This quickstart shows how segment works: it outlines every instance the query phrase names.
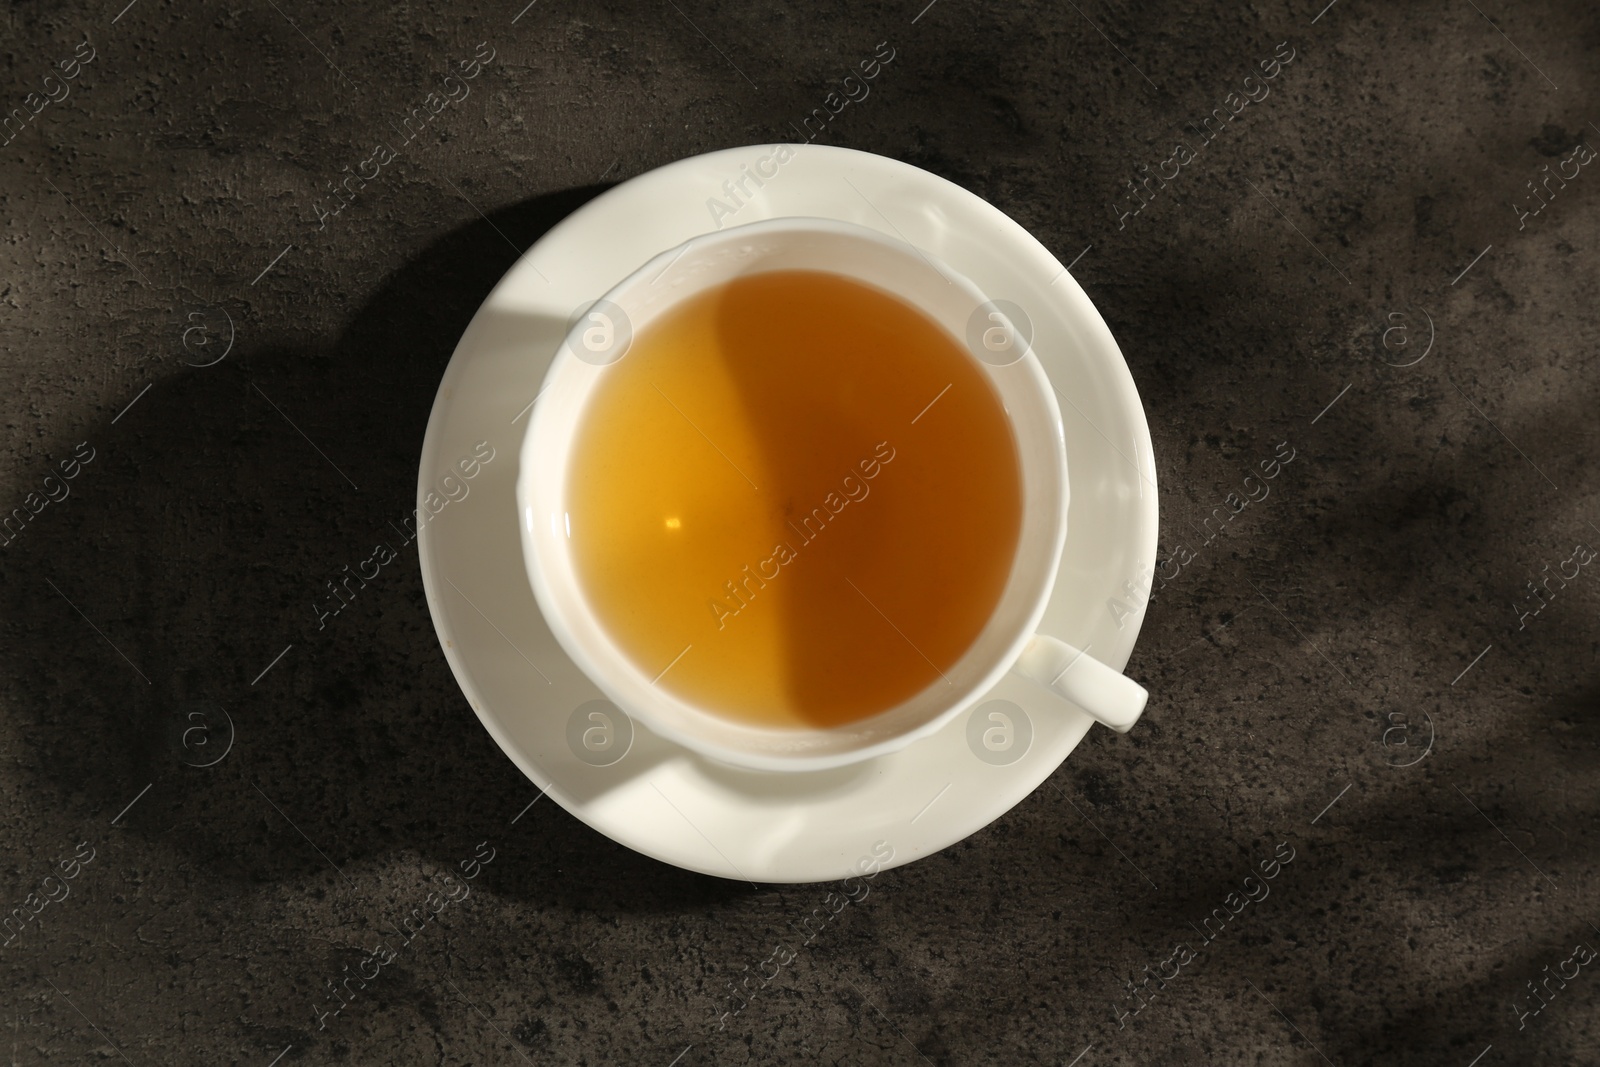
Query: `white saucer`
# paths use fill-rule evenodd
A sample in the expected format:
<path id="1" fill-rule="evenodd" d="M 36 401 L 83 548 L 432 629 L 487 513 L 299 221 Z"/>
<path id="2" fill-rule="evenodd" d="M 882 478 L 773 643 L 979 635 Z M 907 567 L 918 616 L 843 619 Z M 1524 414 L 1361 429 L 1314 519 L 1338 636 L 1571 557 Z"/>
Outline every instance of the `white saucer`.
<path id="1" fill-rule="evenodd" d="M 419 509 L 447 473 L 486 439 L 496 453 L 467 484 L 468 496 L 445 506 L 417 537 L 424 587 L 445 655 L 468 701 L 500 747 L 549 796 L 590 827 L 641 853 L 696 872 L 757 882 L 813 882 L 840 879 L 892 848 L 888 868 L 933 853 L 975 832 L 1021 801 L 1064 761 L 1093 723 L 1076 707 L 1019 678 L 1009 677 L 947 728 L 898 752 L 839 770 L 802 774 L 761 774 L 713 764 L 636 726 L 627 752 L 607 767 L 581 759 L 567 741 L 576 710 L 602 696 L 566 657 L 543 622 L 523 571 L 514 492 L 518 453 L 530 405 L 572 315 L 655 254 L 717 227 L 706 201 L 732 202 L 723 185 L 773 152 L 769 145 L 695 156 L 649 172 L 606 192 L 557 225 L 513 266 L 482 305 L 455 350 L 432 410 L 419 472 Z M 1062 399 L 1071 488 L 1070 533 L 1042 629 L 1119 668 L 1127 664 L 1143 614 L 1112 613 L 1108 598 L 1139 608 L 1122 587 L 1155 563 L 1157 503 L 1151 439 L 1137 391 L 1114 339 L 1080 287 L 1040 243 L 988 202 L 930 173 L 881 156 L 807 144 L 777 170 L 723 226 L 794 214 L 847 220 L 910 241 L 966 274 L 992 298 L 1020 305 L 1032 320 L 1034 349 Z M 991 726 L 984 703 L 1000 698 L 1022 708 L 1033 736 L 1019 759 L 1026 724 L 1016 722 L 1011 746 L 981 760 L 967 740 Z"/>

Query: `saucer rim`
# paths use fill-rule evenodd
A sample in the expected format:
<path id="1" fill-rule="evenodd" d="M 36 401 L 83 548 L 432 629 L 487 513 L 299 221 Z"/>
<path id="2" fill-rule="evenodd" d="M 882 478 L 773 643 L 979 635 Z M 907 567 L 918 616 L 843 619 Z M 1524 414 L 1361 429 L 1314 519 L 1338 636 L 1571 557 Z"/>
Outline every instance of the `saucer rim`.
<path id="1" fill-rule="evenodd" d="M 927 171 L 888 157 L 813 143 L 799 146 L 825 169 L 860 178 L 863 170 L 875 169 L 883 176 L 924 187 L 929 201 L 960 202 L 994 227 L 989 243 L 1005 245 L 1008 258 L 1032 260 L 1027 273 L 1037 268 L 1068 284 L 1061 288 L 1063 319 L 1102 333 L 1116 359 L 1103 366 L 1121 403 L 1117 414 L 1133 437 L 1137 476 L 1121 480 L 1138 488 L 1143 505 L 1128 514 L 1135 533 L 1143 526 L 1143 542 L 1133 550 L 1142 559 L 1154 560 L 1159 515 L 1151 439 L 1143 405 L 1125 358 L 1101 315 L 1060 261 L 1021 225 L 977 195 Z M 568 794 L 507 730 L 508 715 L 492 710 L 465 660 L 445 606 L 435 545 L 442 535 L 432 524 L 418 531 L 419 562 L 431 620 L 454 678 L 485 729 L 519 770 L 577 819 L 619 844 L 673 866 L 721 878 L 751 880 L 711 844 L 726 867 L 709 860 L 701 850 L 670 847 L 693 838 L 681 832 L 671 843 L 658 843 L 620 823 L 604 795 L 588 804 Z M 468 345 L 480 316 L 526 282 L 541 252 L 592 226 L 605 233 L 607 217 L 648 185 L 665 186 L 701 170 L 713 169 L 773 146 L 758 143 L 684 158 L 643 173 L 606 191 L 559 222 L 513 264 L 491 290 L 461 336 L 441 380 L 421 448 L 417 498 L 420 506 L 440 454 L 440 443 L 455 406 L 455 391 L 475 354 Z M 1000 817 L 1035 792 L 1074 751 L 1094 720 L 1070 706 L 1062 714 L 1078 720 L 1062 730 L 1060 758 L 1036 759 L 1020 790 L 1014 785 L 996 791 L 1001 798 L 975 812 L 948 814 L 935 822 L 942 830 L 929 845 L 897 855 L 880 869 L 901 865 L 959 842 Z M 794 870 L 782 872 L 782 857 L 762 870 L 760 881 L 775 884 L 808 884 L 845 876 L 851 871 L 841 844 L 850 834 L 841 831 L 836 865 L 819 860 L 790 862 Z M 1142 609 L 1128 620 L 1116 645 L 1102 660 L 1119 670 L 1127 664 L 1145 618 Z M 917 759 L 919 743 L 854 767 Z M 780 212 L 854 220 L 819 209 L 819 199 L 802 212 Z M 790 801 L 801 806 L 821 804 L 820 796 Z M 661 743 L 697 760 L 692 752 L 663 739 Z M 1059 570 L 1052 586 L 1052 598 L 1066 579 Z M 936 736 L 961 728 L 952 720 Z M 833 845 L 813 845 L 812 852 L 832 851 Z M 1148 481 L 1152 492 L 1146 497 L 1138 480 Z M 1085 421 L 1104 438 L 1105 432 L 1085 416 Z"/>

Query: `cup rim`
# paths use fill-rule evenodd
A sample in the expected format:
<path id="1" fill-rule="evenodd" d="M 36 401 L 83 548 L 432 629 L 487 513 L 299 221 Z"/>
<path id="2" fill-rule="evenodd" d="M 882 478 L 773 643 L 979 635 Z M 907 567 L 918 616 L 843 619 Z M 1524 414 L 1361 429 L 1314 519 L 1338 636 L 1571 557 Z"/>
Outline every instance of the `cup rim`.
<path id="1" fill-rule="evenodd" d="M 577 639 L 561 609 L 536 538 L 532 502 L 536 444 L 553 406 L 536 404 L 522 438 L 516 484 L 519 537 L 525 572 L 541 613 L 552 634 L 589 681 L 624 714 L 664 738 L 704 757 L 747 770 L 802 772 L 842 767 L 892 753 L 940 730 L 961 712 L 975 705 L 1013 666 L 1041 623 L 1058 572 L 1067 530 L 1069 488 L 1062 419 L 1047 376 L 1031 348 L 1015 365 L 1031 377 L 1031 389 L 1048 409 L 1053 449 L 1048 461 L 1056 499 L 1046 565 L 1030 569 L 1037 577 L 1027 584 L 1026 605 L 1003 650 L 959 696 L 921 722 L 885 738 L 850 748 L 819 753 L 775 754 L 732 747 L 686 729 L 631 699 L 611 675 L 613 668 L 644 677 L 644 672 L 610 641 L 616 665 L 599 662 L 585 642 Z M 902 255 L 915 256 L 964 291 L 976 308 L 989 298 L 968 278 L 911 243 L 850 221 L 808 216 L 780 216 L 697 235 L 655 255 L 608 289 L 595 303 L 612 301 L 647 278 L 657 278 L 693 246 L 734 243 L 767 234 L 811 234 L 822 232 L 873 242 Z M 670 698 L 736 731 L 768 738 L 786 735 L 809 737 L 845 732 L 902 706 L 898 704 L 837 727 L 777 728 L 746 725 L 679 698 Z M 539 391 L 550 388 L 578 358 L 572 345 L 584 326 L 583 316 L 576 315 L 549 365 Z M 1019 464 L 1030 462 L 1019 436 Z M 957 346 L 981 366 L 958 336 Z M 1016 435 L 1016 419 L 1007 411 L 1007 423 Z M 918 308 L 924 316 L 935 318 L 926 306 Z M 1019 540 L 1014 570 L 1022 554 Z"/>

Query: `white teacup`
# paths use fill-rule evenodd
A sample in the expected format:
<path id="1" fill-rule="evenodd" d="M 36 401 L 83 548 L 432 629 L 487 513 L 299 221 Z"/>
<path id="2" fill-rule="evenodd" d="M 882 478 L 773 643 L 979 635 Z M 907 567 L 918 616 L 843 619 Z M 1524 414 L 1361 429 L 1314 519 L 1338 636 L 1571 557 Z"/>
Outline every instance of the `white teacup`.
<path id="1" fill-rule="evenodd" d="M 523 441 L 517 487 L 523 554 L 532 590 L 551 631 L 580 669 L 626 714 L 660 735 L 713 759 L 760 770 L 816 770 L 844 765 L 892 752 L 936 731 L 974 704 L 1010 670 L 1054 691 L 1118 732 L 1126 732 L 1141 715 L 1148 695 L 1137 683 L 1062 641 L 1036 632 L 1056 577 L 1067 531 L 1068 483 L 1063 428 L 1052 388 L 1022 332 L 970 280 L 906 243 L 853 224 L 816 218 L 778 218 L 703 235 L 651 259 L 579 316 L 550 367 Z M 966 654 L 942 672 L 943 678 L 901 703 L 862 720 L 829 728 L 772 728 L 739 722 L 696 706 L 660 687 L 624 654 L 592 607 L 576 574 L 565 517 L 572 446 L 593 390 L 625 354 L 632 335 L 688 296 L 738 277 L 773 270 L 820 270 L 852 278 L 891 293 L 937 322 L 970 353 L 1000 397 L 1016 440 L 1022 484 L 1021 531 L 1010 574 L 995 609 Z"/>

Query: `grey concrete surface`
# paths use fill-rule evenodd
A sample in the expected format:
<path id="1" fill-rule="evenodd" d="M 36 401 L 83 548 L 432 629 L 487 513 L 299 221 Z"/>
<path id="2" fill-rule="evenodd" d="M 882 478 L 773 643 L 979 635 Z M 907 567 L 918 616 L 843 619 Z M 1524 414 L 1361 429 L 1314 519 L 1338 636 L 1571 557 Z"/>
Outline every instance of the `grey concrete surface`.
<path id="1" fill-rule="evenodd" d="M 0 1059 L 7 1063 L 268 1064 L 1433 1064 L 1600 1063 L 1597 858 L 1599 577 L 1574 547 L 1600 545 L 1596 447 L 1600 166 L 1581 161 L 1600 141 L 1600 14 L 1591 3 L 1491 0 L 971 4 L 637 2 L 421 3 L 10 3 L 0 15 L 0 108 L 13 116 L 0 151 L 0 509 L 29 508 L 0 553 L 0 906 L 41 911 L 0 950 Z M 995 202 L 1073 267 L 1120 341 L 1148 408 L 1161 484 L 1163 574 L 1129 670 L 1156 694 L 1146 720 L 1126 738 L 1097 730 L 1036 794 L 971 839 L 892 873 L 726 1027 L 715 1027 L 729 980 L 763 959 L 829 887 L 753 887 L 687 874 L 617 847 L 548 802 L 509 822 L 537 794 L 471 717 L 434 640 L 412 548 L 321 634 L 306 605 L 410 501 L 425 418 L 455 338 L 519 249 L 607 185 L 711 148 L 780 139 L 883 40 L 897 58 L 821 139 L 919 164 Z M 496 853 L 473 887 L 333 1019 L 327 985 L 362 967 L 385 922 L 487 840 Z M 460 99 L 323 228 L 329 188 L 481 42 L 493 53 Z M 1296 458 L 1208 544 L 1205 521 L 1283 441 Z M 1241 111 L 1191 159 L 1165 163 L 1214 107 Z M 1175 176 L 1132 215 L 1140 165 Z M 1217 907 L 1239 912 L 1210 943 L 1197 927 Z"/>

